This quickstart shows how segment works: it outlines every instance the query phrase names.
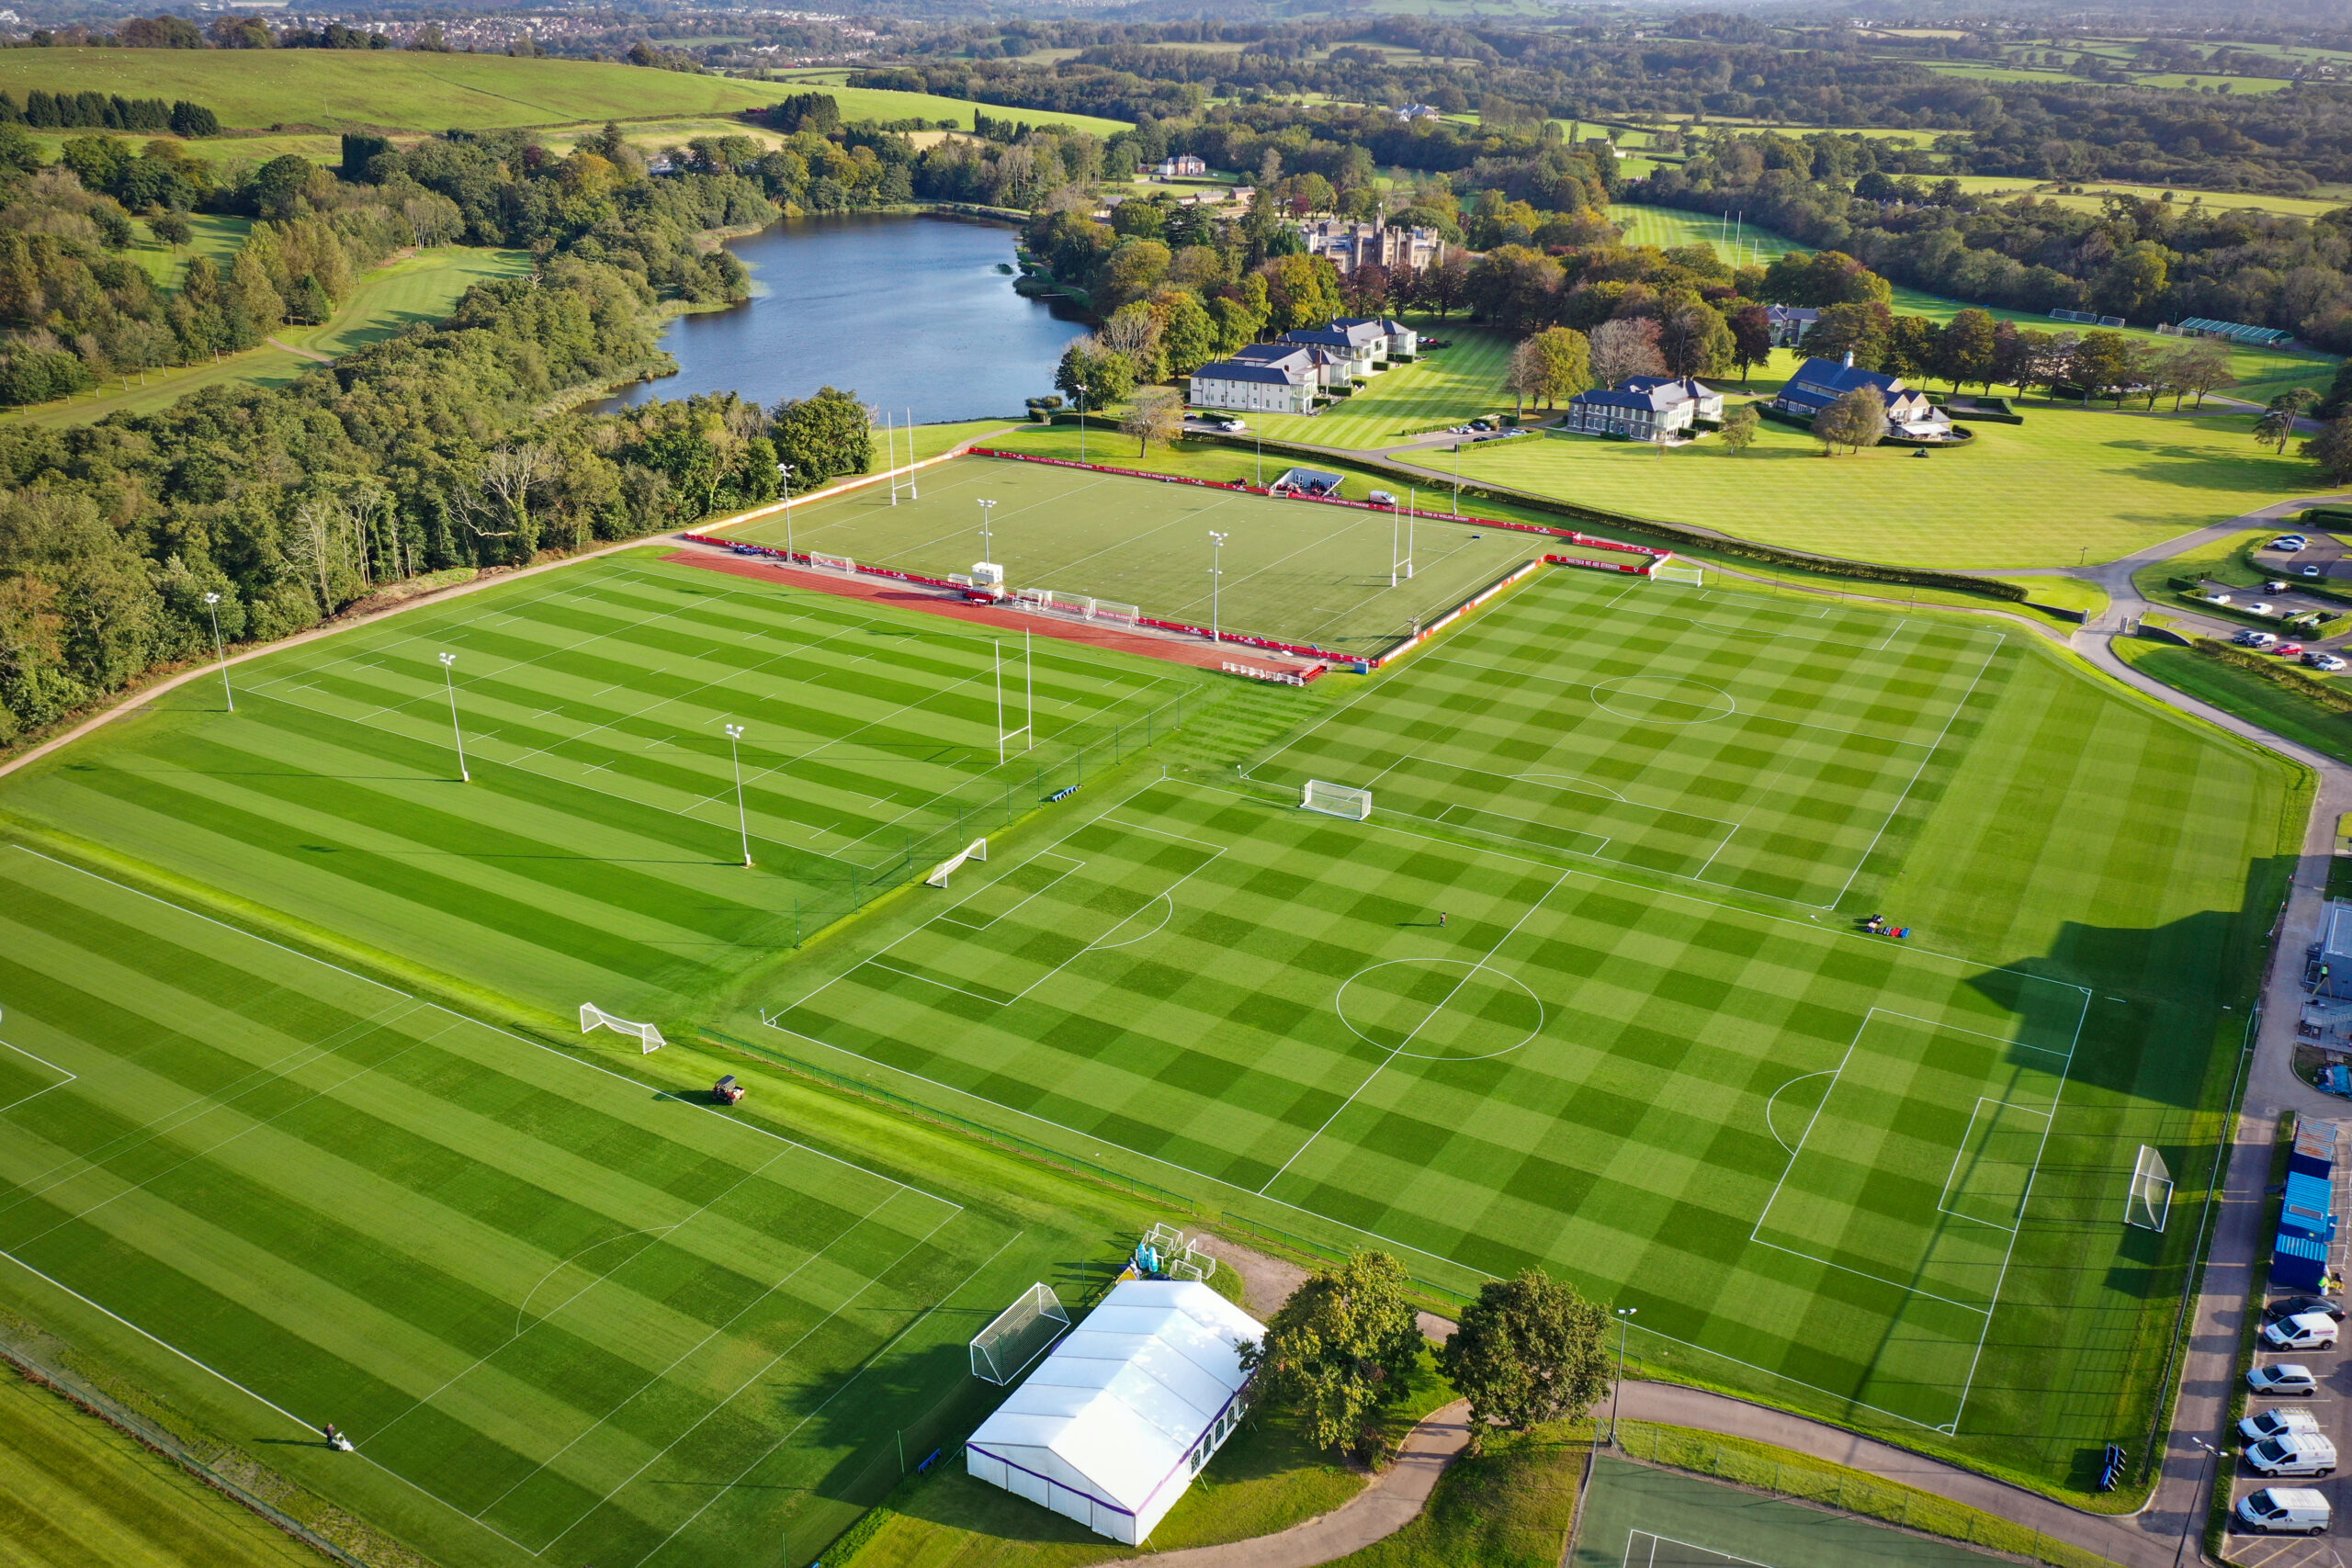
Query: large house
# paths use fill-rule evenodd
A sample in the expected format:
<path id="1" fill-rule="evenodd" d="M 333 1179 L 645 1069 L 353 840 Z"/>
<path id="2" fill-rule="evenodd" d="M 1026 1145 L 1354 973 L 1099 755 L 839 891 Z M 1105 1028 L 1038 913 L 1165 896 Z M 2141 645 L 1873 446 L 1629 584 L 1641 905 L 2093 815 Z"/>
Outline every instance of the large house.
<path id="1" fill-rule="evenodd" d="M 1343 276 L 1361 265 L 1375 264 L 1391 272 L 1405 267 L 1419 271 L 1444 260 L 1445 243 L 1433 227 L 1384 226 L 1375 222 L 1327 219 L 1296 222 L 1308 254 L 1327 256 Z"/>
<path id="2" fill-rule="evenodd" d="M 1248 357 L 1249 350 L 1231 359 L 1204 364 L 1190 378 L 1188 401 L 1195 407 L 1301 414 L 1313 412 L 1315 399 L 1323 387 L 1323 367 L 1313 351 L 1302 348 L 1291 355 L 1273 357 Z"/>
<path id="3" fill-rule="evenodd" d="M 1207 168 L 1204 160 L 1197 155 L 1180 152 L 1153 166 L 1152 173 L 1163 178 L 1188 177 L 1200 177 L 1206 175 Z"/>
<path id="4" fill-rule="evenodd" d="M 1766 316 L 1770 331 L 1770 340 L 1774 347 L 1796 347 L 1818 321 L 1820 312 L 1818 309 L 1774 304 L 1766 307 Z"/>
<path id="5" fill-rule="evenodd" d="M 1391 323 L 1374 319 L 1340 319 L 1323 328 L 1295 330 L 1284 333 L 1282 343 L 1322 349 L 1335 362 L 1339 373 L 1331 378 L 1334 383 L 1367 379 L 1381 367 L 1391 337 Z"/>
<path id="6" fill-rule="evenodd" d="M 1577 432 L 1653 441 L 1668 439 L 1690 430 L 1698 418 L 1720 420 L 1724 404 L 1723 394 L 1690 378 L 1634 377 L 1609 389 L 1589 389 L 1571 399 L 1563 423 L 1565 428 Z"/>
<path id="7" fill-rule="evenodd" d="M 1884 398 L 1889 429 L 1913 440 L 1951 440 L 1953 428 L 1946 412 L 1931 403 L 1923 390 L 1908 389 L 1900 377 L 1854 367 L 1850 351 L 1841 362 L 1816 357 L 1808 359 L 1772 400 L 1770 407 L 1780 412 L 1810 420 L 1845 394 L 1860 387 L 1875 388 Z"/>

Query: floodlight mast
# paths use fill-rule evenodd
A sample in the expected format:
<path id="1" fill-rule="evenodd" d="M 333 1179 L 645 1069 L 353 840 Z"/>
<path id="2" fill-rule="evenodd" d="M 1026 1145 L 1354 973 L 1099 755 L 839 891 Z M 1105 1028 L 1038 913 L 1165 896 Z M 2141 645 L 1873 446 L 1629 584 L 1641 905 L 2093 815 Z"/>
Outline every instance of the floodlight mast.
<path id="1" fill-rule="evenodd" d="M 1637 1307 L 1622 1307 L 1615 1310 L 1621 1328 L 1616 1382 L 1612 1387 L 1611 1412 L 1609 1440 L 1611 1447 L 1618 1446 L 1618 1407 L 1622 1393 L 1626 1333 L 1631 1318 L 1637 1314 Z"/>
<path id="2" fill-rule="evenodd" d="M 786 548 L 787 558 L 793 552 L 791 505 L 791 479 L 794 470 L 791 465 L 778 461 L 776 468 L 782 481 L 784 503 L 784 513 L 787 535 Z"/>
<path id="3" fill-rule="evenodd" d="M 1074 383 L 1077 399 L 1077 421 L 1080 442 L 1080 460 L 1082 464 L 1086 459 L 1086 422 L 1084 402 L 1088 388 L 1083 382 Z"/>
<path id="4" fill-rule="evenodd" d="M 992 499 L 979 498 L 977 502 L 982 511 L 981 531 L 983 539 L 983 559 L 994 561 L 991 525 L 993 509 L 998 502 Z"/>
<path id="5" fill-rule="evenodd" d="M 444 651 L 439 654 L 439 660 L 445 671 L 445 684 L 447 690 L 458 759 L 460 766 L 461 782 L 469 782 L 469 772 L 463 749 L 462 731 L 454 693 L 454 681 L 452 670 L 457 656 L 454 652 Z"/>
<path id="6" fill-rule="evenodd" d="M 725 728 L 729 739 L 739 811 L 739 829 L 743 854 L 743 865 L 749 869 L 753 863 L 748 835 L 748 823 L 740 759 L 740 740 L 745 732 L 745 727 L 729 722 Z"/>
<path id="7" fill-rule="evenodd" d="M 217 615 L 217 605 L 220 598 L 219 592 L 206 592 L 204 599 L 210 618 L 216 644 L 216 656 L 220 661 L 228 712 L 234 712 L 233 692 L 231 686 L 228 663 Z"/>
<path id="8" fill-rule="evenodd" d="M 1219 617 L 1221 585 L 1221 548 L 1230 535 L 1211 530 L 1209 536 L 1213 543 L 1213 565 L 1209 571 L 1212 578 L 1212 642 L 1221 642 Z"/>

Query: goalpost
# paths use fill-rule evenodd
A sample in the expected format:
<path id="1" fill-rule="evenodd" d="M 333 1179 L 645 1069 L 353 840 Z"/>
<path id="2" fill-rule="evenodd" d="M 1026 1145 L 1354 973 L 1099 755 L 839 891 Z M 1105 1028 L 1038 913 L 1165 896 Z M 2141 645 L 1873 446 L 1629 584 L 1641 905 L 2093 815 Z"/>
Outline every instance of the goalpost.
<path id="1" fill-rule="evenodd" d="M 1094 604 L 1093 619 L 1100 623 L 1132 626 L 1136 624 L 1139 615 L 1138 606 L 1097 600 Z"/>
<path id="2" fill-rule="evenodd" d="M 2162 1233 L 2165 1227 L 2174 1184 L 2165 1162 L 2157 1150 L 2145 1145 L 2140 1146 L 2127 1200 L 2125 1218 L 2126 1224 Z"/>
<path id="3" fill-rule="evenodd" d="M 987 859 L 987 839 L 983 837 L 976 840 L 962 852 L 941 863 L 925 880 L 927 886 L 946 888 L 953 873 L 967 862 L 975 860 L 985 863 Z"/>
<path id="4" fill-rule="evenodd" d="M 1654 564 L 1647 574 L 1655 581 L 1681 583 L 1696 586 L 1703 586 L 1703 570 L 1694 565 L 1675 564 L 1664 559 Z"/>
<path id="5" fill-rule="evenodd" d="M 1368 819 L 1373 808 L 1372 791 L 1337 784 L 1318 780 L 1309 780 L 1305 785 L 1302 801 L 1302 808 L 1358 820 Z"/>
<path id="6" fill-rule="evenodd" d="M 645 1055 L 662 1047 L 666 1043 L 658 1028 L 654 1024 L 628 1021 L 607 1013 L 592 1004 L 582 1003 L 580 1010 L 580 1026 L 583 1034 L 603 1028 L 639 1038 Z"/>
<path id="7" fill-rule="evenodd" d="M 808 558 L 811 569 L 834 572 L 843 575 L 854 575 L 856 570 L 854 561 L 850 558 L 810 551 Z"/>
<path id="8" fill-rule="evenodd" d="M 969 1341 L 972 1374 L 1001 1387 L 1019 1375 L 1072 1325 L 1069 1314 L 1049 1285 L 1040 1282 L 1033 1285 Z"/>

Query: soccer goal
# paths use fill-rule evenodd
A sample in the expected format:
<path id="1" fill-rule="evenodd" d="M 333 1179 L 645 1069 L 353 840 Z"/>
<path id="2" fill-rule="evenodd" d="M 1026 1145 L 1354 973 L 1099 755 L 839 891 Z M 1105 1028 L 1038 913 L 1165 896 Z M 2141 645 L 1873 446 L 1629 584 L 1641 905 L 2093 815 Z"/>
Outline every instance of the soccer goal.
<path id="1" fill-rule="evenodd" d="M 1069 1314 L 1049 1285 L 1040 1282 L 1033 1285 L 969 1342 L 972 1374 L 1001 1386 L 1019 1376 L 1070 1326 Z"/>
<path id="2" fill-rule="evenodd" d="M 1370 790 L 1340 785 L 1318 780 L 1310 780 L 1305 785 L 1301 806 L 1306 809 L 1361 820 L 1368 818 L 1373 809 L 1373 795 Z"/>
<path id="3" fill-rule="evenodd" d="M 853 575 L 856 570 L 855 562 L 851 558 L 811 551 L 808 558 L 810 567 L 814 570 L 823 570 L 844 575 Z"/>
<path id="4" fill-rule="evenodd" d="M 582 1003 L 580 1011 L 580 1026 L 583 1034 L 603 1028 L 638 1038 L 641 1042 L 644 1054 L 650 1054 L 667 1043 L 655 1024 L 628 1021 L 612 1015 L 591 1004 Z"/>
<path id="5" fill-rule="evenodd" d="M 944 862 L 925 879 L 927 886 L 943 888 L 948 888 L 951 875 L 967 861 L 975 860 L 985 863 L 987 859 L 987 839 L 983 837 L 974 840 L 966 850 Z"/>
<path id="6" fill-rule="evenodd" d="M 1682 583 L 1696 586 L 1703 586 L 1703 570 L 1698 566 L 1660 561 L 1652 566 L 1648 574 L 1655 581 Z"/>
<path id="7" fill-rule="evenodd" d="M 2128 1195 L 2124 1223 L 2160 1233 L 2165 1230 L 2174 1185 L 2169 1171 L 2157 1149 L 2141 1145 Z"/>
<path id="8" fill-rule="evenodd" d="M 1096 600 L 1092 617 L 1099 623 L 1133 626 L 1138 622 L 1139 609 L 1135 605 Z"/>

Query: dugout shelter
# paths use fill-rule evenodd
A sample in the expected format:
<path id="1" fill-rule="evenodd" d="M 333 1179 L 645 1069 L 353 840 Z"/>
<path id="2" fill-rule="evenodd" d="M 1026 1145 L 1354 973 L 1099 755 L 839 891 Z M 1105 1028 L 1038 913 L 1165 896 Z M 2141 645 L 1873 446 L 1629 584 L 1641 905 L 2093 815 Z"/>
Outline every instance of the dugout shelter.
<path id="1" fill-rule="evenodd" d="M 1241 1348 L 1262 1340 L 1264 1327 L 1205 1284 L 1192 1281 L 1132 1280 L 1119 1282 L 973 1435 L 965 1447 L 969 1474 L 1033 1500 L 1124 1544 L 1141 1545 L 1238 1424 L 1246 1407 L 1248 1382 L 1240 1362 Z"/>

